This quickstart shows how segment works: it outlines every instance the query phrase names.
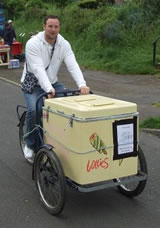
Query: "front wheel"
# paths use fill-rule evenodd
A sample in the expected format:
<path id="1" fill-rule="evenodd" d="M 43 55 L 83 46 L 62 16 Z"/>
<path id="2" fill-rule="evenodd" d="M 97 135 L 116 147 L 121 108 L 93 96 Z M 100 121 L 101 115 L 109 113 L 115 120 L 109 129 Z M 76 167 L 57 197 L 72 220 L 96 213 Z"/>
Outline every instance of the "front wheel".
<path id="1" fill-rule="evenodd" d="M 25 122 L 26 118 L 26 111 L 24 111 L 20 119 L 19 128 L 19 142 L 22 153 L 24 158 L 28 163 L 32 165 L 33 164 L 32 160 L 26 158 L 24 152 L 25 145 L 24 136 L 26 132 L 26 120 Z"/>
<path id="2" fill-rule="evenodd" d="M 66 180 L 65 178 L 63 169 L 59 160 L 56 154 L 51 150 L 45 149 L 47 148 L 41 148 L 36 155 L 34 165 L 34 177 L 36 184 L 36 186 L 40 195 L 43 205 L 49 213 L 53 214 L 54 215 L 60 213 L 64 207 L 65 202 L 66 188 Z"/>
<path id="3" fill-rule="evenodd" d="M 117 186 L 117 187 L 121 193 L 129 197 L 134 197 L 140 194 L 144 189 L 147 181 L 146 179 L 141 181 L 133 182 L 132 182 L 125 184 L 121 183 L 122 181 L 127 180 L 131 180 L 133 176 L 127 176 L 129 177 L 125 177 L 114 179 L 114 181 L 119 183 L 120 185 Z M 147 175 L 147 165 L 145 157 L 143 152 L 141 148 L 139 146 L 138 155 L 138 173 L 143 173 Z"/>

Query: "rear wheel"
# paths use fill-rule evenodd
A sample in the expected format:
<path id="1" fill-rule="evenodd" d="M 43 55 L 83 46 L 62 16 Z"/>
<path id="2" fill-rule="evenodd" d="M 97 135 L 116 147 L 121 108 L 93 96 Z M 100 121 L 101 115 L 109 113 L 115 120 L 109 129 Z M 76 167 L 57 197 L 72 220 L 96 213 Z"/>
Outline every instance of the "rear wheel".
<path id="1" fill-rule="evenodd" d="M 43 205 L 49 213 L 53 214 L 54 215 L 60 213 L 64 207 L 65 202 L 66 188 L 66 180 L 65 178 L 63 169 L 59 160 L 55 152 L 49 150 L 45 148 L 41 148 L 38 152 L 35 158 L 34 167 L 34 177 L 38 191 L 40 195 Z"/>
<path id="2" fill-rule="evenodd" d="M 147 181 L 146 179 L 141 181 L 133 182 L 132 182 L 125 184 L 121 183 L 122 181 L 127 180 L 129 181 L 130 180 L 134 177 L 132 176 L 127 176 L 129 177 L 125 177 L 114 179 L 114 181 L 119 183 L 121 185 L 117 186 L 117 187 L 121 193 L 129 197 L 134 197 L 140 194 L 144 189 Z M 138 157 L 138 174 L 143 173 L 147 175 L 147 165 L 144 154 L 141 148 L 139 146 Z"/>

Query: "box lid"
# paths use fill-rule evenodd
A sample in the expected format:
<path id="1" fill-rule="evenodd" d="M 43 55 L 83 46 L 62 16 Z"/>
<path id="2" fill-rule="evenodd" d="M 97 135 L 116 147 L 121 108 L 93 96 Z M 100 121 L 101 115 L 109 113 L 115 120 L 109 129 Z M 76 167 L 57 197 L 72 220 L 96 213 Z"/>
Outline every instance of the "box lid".
<path id="1" fill-rule="evenodd" d="M 74 115 L 80 118 L 90 118 L 107 116 L 118 115 L 137 112 L 137 105 L 134 103 L 124 101 L 107 97 L 91 94 L 86 95 L 74 96 L 68 97 L 64 97 L 48 99 L 45 100 L 45 108 L 49 108 L 51 109 L 62 113 Z"/>

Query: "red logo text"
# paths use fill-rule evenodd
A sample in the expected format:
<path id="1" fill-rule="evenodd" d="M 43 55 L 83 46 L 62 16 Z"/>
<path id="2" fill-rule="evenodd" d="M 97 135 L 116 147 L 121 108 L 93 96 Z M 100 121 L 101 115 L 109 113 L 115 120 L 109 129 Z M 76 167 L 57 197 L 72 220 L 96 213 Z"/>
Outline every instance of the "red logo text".
<path id="1" fill-rule="evenodd" d="M 107 158 L 101 159 L 101 158 L 97 160 L 88 160 L 87 167 L 87 172 L 90 172 L 92 170 L 101 168 L 106 169 L 109 167 L 109 164 L 107 160 L 109 159 Z"/>

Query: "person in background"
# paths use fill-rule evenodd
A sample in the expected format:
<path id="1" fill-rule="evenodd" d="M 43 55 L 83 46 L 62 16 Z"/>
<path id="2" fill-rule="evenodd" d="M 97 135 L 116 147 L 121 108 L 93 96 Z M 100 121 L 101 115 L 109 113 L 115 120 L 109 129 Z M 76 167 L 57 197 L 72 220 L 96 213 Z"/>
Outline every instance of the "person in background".
<path id="1" fill-rule="evenodd" d="M 89 94 L 90 89 L 87 85 L 76 59 L 69 42 L 65 40 L 63 36 L 59 34 L 60 30 L 60 20 L 58 16 L 50 15 L 45 18 L 43 26 L 44 31 L 40 32 L 36 35 L 31 38 L 27 41 L 25 50 L 26 62 L 22 76 L 21 81 L 22 85 L 22 89 L 24 92 L 24 96 L 27 106 L 26 121 L 27 129 L 27 133 L 25 139 L 26 144 L 24 150 L 25 157 L 29 162 L 33 161 L 34 153 L 36 150 L 36 142 L 37 132 L 32 130 L 35 128 L 35 106 L 37 98 L 44 92 L 49 92 L 48 98 L 54 97 L 56 92 L 64 90 L 65 88 L 63 84 L 59 82 L 57 75 L 62 62 L 64 62 L 68 70 L 75 81 L 77 85 L 80 90 L 81 94 Z M 33 73 L 37 81 L 37 85 L 35 85 L 31 92 L 26 92 L 23 86 L 25 83 L 25 76 L 27 71 Z M 39 106 L 39 112 L 41 116 L 42 108 L 43 103 Z"/>
<path id="2" fill-rule="evenodd" d="M 8 20 L 8 22 L 12 31 L 13 35 L 13 41 L 17 40 L 16 39 L 16 35 L 15 30 L 13 26 L 13 21 L 12 20 Z"/>
<path id="3" fill-rule="evenodd" d="M 9 45 L 10 49 L 10 57 L 13 55 L 11 54 L 12 52 L 12 45 L 15 38 L 15 32 L 11 25 L 12 24 L 6 23 L 5 26 L 3 34 L 4 44 Z"/>

